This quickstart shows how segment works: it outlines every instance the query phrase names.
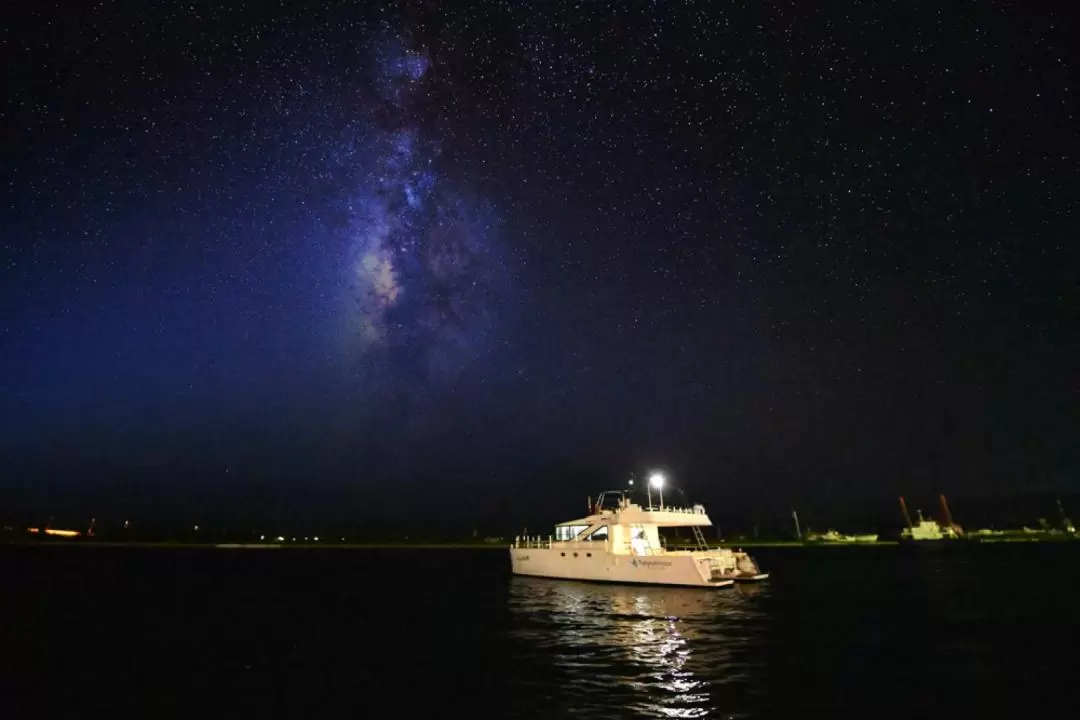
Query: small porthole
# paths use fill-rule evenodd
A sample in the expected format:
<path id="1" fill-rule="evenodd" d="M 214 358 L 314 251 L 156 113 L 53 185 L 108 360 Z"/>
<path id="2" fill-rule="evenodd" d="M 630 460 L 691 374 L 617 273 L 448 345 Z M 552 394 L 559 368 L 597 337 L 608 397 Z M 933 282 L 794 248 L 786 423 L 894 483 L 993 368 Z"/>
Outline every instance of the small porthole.
<path id="1" fill-rule="evenodd" d="M 592 553 L 590 552 L 588 553 L 586 553 L 587 558 L 592 556 Z"/>
<path id="2" fill-rule="evenodd" d="M 578 557 L 578 553 L 576 551 L 574 554 L 574 557 Z"/>
<path id="3" fill-rule="evenodd" d="M 561 554 L 562 557 L 565 557 L 567 553 L 563 552 Z"/>

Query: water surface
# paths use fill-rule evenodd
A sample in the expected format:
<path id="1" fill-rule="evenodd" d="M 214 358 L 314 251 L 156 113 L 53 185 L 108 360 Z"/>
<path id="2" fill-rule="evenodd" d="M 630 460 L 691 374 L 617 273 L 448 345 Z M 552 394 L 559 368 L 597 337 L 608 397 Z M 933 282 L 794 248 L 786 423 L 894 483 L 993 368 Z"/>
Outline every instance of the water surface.
<path id="1" fill-rule="evenodd" d="M 765 548 L 754 553 L 773 577 L 764 585 L 718 590 L 656 588 L 513 578 L 502 550 L 232 550 L 117 548 L 2 548 L 0 687 L 8 707 L 35 709 L 23 717 L 110 711 L 136 717 L 194 712 L 197 716 L 404 717 L 412 716 L 535 717 L 898 718 L 930 713 L 936 716 L 1032 717 L 1046 709 L 1068 717 L 1077 704 L 1076 670 L 1080 667 L 1076 588 L 1080 588 L 1079 544 L 941 548 Z"/>

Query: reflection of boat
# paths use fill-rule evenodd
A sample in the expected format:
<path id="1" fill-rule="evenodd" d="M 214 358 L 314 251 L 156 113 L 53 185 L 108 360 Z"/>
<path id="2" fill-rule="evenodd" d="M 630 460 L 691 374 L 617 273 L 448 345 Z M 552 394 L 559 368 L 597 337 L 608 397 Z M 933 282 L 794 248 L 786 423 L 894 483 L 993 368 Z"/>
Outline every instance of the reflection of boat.
<path id="1" fill-rule="evenodd" d="M 729 586 L 736 582 L 760 581 L 767 578 L 747 553 L 724 548 L 709 548 L 699 528 L 713 525 L 702 505 L 689 508 L 654 506 L 643 507 L 630 501 L 622 491 L 603 492 L 595 506 L 590 503 L 590 514 L 582 518 L 560 523 L 551 538 L 517 537 L 510 551 L 513 574 L 566 579 L 705 587 Z M 661 541 L 658 530 L 662 528 L 691 527 L 698 547 L 691 550 L 667 550 Z M 605 500 L 613 503 L 613 507 L 605 507 Z"/>
<path id="2" fill-rule="evenodd" d="M 869 543 L 873 543 L 877 542 L 879 536 L 875 534 L 849 535 L 843 535 L 831 528 L 830 530 L 822 534 L 809 534 L 807 537 L 807 542 L 814 542 L 840 544 Z"/>
<path id="3" fill-rule="evenodd" d="M 769 628 L 759 603 L 742 597 L 741 591 L 769 592 L 768 583 L 742 585 L 734 592 L 713 593 L 690 587 L 602 584 L 514 577 L 508 589 L 512 636 L 526 649 L 522 656 L 547 668 L 554 666 L 563 670 L 558 695 L 584 717 L 611 717 L 613 707 L 635 716 L 697 718 L 711 716 L 719 699 L 752 690 L 755 665 L 749 659 Z"/>
<path id="4" fill-rule="evenodd" d="M 705 640 L 725 637 L 726 645 L 731 646 L 731 638 L 725 636 L 723 624 L 744 622 L 759 615 L 760 610 L 739 592 L 721 593 L 701 592 L 698 588 L 570 581 L 549 582 L 545 579 L 517 576 L 511 584 L 512 606 L 536 622 L 562 624 L 569 621 L 578 632 L 576 639 L 587 645 L 635 648 L 640 646 L 633 634 L 640 624 L 670 627 L 684 640 Z M 739 591 L 768 592 L 768 583 L 755 583 L 740 585 Z M 541 634 L 546 641 L 555 640 L 549 631 Z M 568 636 L 564 641 L 573 644 Z"/>

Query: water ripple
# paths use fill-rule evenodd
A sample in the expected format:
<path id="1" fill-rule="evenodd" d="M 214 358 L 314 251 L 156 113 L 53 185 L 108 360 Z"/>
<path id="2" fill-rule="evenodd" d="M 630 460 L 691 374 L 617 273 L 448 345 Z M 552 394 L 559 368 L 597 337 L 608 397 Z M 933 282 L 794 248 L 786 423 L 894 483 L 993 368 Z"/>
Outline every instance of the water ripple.
<path id="1" fill-rule="evenodd" d="M 747 657 L 751 648 L 760 644 L 766 625 L 759 601 L 760 588 L 715 590 L 607 585 L 514 577 L 510 591 L 511 637 L 515 644 L 514 661 L 557 676 L 552 686 L 559 688 L 556 700 L 567 715 L 610 713 L 613 703 L 636 716 L 666 718 L 739 717 L 737 710 L 754 691 L 750 684 L 750 672 L 757 664 Z"/>

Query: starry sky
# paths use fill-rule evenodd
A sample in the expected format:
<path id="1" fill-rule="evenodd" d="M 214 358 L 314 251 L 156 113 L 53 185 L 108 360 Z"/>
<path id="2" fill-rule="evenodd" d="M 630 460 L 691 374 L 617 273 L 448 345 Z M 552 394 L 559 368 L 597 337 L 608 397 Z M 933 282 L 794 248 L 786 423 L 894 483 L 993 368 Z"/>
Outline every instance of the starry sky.
<path id="1" fill-rule="evenodd" d="M 0 447 L 7 489 L 112 487 L 366 489 L 394 498 L 472 488 L 489 494 L 582 495 L 655 466 L 700 495 L 724 491 L 770 496 L 1079 489 L 1080 217 L 1077 10 L 1048 3 L 799 2 L 398 2 L 39 2 L 4 11 L 0 256 Z"/>

